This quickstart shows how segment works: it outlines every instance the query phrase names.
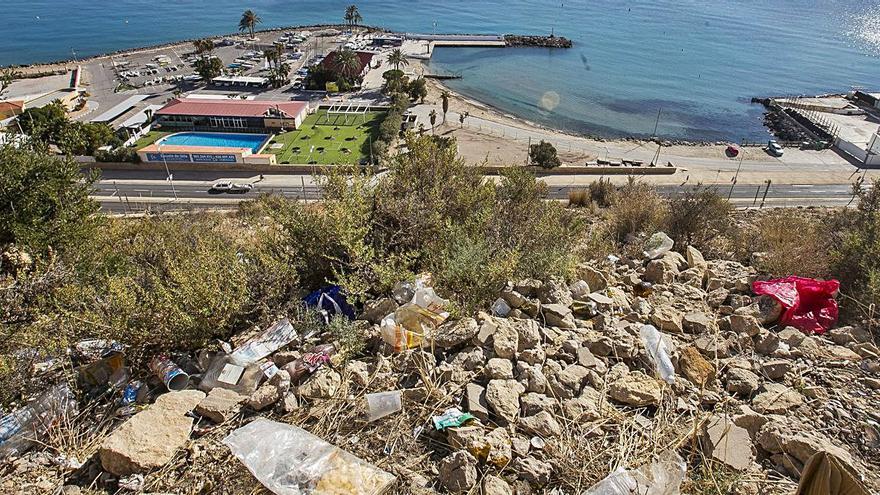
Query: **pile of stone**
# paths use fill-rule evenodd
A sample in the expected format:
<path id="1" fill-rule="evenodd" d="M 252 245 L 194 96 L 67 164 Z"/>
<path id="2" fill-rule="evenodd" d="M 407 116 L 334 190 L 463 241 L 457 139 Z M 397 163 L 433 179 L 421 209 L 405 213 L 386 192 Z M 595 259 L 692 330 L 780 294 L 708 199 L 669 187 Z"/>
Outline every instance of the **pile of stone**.
<path id="1" fill-rule="evenodd" d="M 166 466 L 188 444 L 201 444 L 215 459 L 229 456 L 215 435 L 193 440 L 192 429 L 231 428 L 254 416 L 277 416 L 313 431 L 320 425 L 326 439 L 399 476 L 402 492 L 429 493 L 571 493 L 573 484 L 561 467 L 570 462 L 563 447 L 575 426 L 599 439 L 631 423 L 650 431 L 673 415 L 680 454 L 698 455 L 748 479 L 754 493 L 768 493 L 780 486 L 779 473 L 789 477 L 789 489 L 797 483 L 805 463 L 817 452 L 828 452 L 862 476 L 869 487 L 880 488 L 876 473 L 880 465 L 880 354 L 871 332 L 859 326 L 841 326 L 820 337 L 775 324 L 782 310 L 774 300 L 750 295 L 756 271 L 733 261 L 706 261 L 699 251 L 689 246 L 684 255 L 671 251 L 651 260 L 614 259 L 579 266 L 574 284 L 556 280 L 520 280 L 502 289 L 492 311 L 425 328 L 421 344 L 396 353 L 381 339 L 380 321 L 401 305 L 390 297 L 367 302 L 360 323 L 368 339 L 366 357 L 346 361 L 338 356 L 297 381 L 283 367 L 301 357 L 306 343 L 298 341 L 268 357 L 280 370 L 247 396 L 222 388 L 167 393 L 123 423 L 101 443 L 98 455 L 102 469 L 121 479 Z M 400 391 L 404 410 L 368 424 L 362 395 L 381 391 Z M 645 324 L 658 328 L 676 374 L 662 381 L 640 335 Z M 455 406 L 476 418 L 438 431 L 431 426 L 431 417 Z M 423 456 L 419 463 L 399 445 L 395 451 L 385 436 L 402 431 L 411 449 Z M 653 452 L 653 439 L 645 433 L 643 452 Z M 605 476 L 608 464 L 584 466 Z"/>

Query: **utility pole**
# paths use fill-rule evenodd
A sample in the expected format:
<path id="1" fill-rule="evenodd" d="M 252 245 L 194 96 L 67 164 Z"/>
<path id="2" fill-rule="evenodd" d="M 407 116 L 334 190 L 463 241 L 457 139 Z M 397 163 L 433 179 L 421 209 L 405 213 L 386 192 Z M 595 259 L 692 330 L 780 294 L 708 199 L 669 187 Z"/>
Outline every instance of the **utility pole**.
<path id="1" fill-rule="evenodd" d="M 170 183 L 175 200 L 179 199 L 178 198 L 173 182 L 173 176 L 170 172 L 165 155 L 164 154 L 161 149 L 161 144 L 156 143 L 157 149 L 160 154 L 162 158 L 166 173 L 167 177 L 166 178 Z"/>
<path id="2" fill-rule="evenodd" d="M 737 170 L 733 179 L 732 182 L 728 196 L 728 202 L 731 199 L 734 188 L 738 180 L 738 174 L 739 174 L 744 157 L 744 153 L 741 153 L 741 157 Z"/>
<path id="3" fill-rule="evenodd" d="M 760 207 L 762 209 L 764 206 L 766 199 L 772 180 L 768 179 L 766 182 L 766 187 L 762 200 Z"/>
<path id="4" fill-rule="evenodd" d="M 657 118 L 656 118 L 654 130 L 652 136 L 652 138 L 656 138 L 660 118 L 662 110 L 662 106 L 658 110 Z"/>

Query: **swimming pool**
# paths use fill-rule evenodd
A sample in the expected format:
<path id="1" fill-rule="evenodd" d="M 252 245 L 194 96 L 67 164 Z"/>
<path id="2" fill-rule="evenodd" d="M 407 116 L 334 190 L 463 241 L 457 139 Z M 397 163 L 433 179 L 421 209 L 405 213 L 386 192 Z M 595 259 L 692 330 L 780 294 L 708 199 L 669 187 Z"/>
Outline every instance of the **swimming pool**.
<path id="1" fill-rule="evenodd" d="M 176 146 L 211 147 L 240 148 L 246 148 L 251 150 L 255 155 L 269 136 L 262 134 L 213 133 L 203 132 L 182 132 L 170 135 L 161 139 L 157 144 L 161 145 Z"/>

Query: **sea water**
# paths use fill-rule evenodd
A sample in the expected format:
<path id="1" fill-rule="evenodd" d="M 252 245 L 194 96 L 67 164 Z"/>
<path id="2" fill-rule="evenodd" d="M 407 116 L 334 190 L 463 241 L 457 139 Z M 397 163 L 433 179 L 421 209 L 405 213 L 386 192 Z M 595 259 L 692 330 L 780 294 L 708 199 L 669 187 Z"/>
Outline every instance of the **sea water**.
<path id="1" fill-rule="evenodd" d="M 448 82 L 453 89 L 515 115 L 564 130 L 612 137 L 655 134 L 672 139 L 724 140 L 763 139 L 762 108 L 750 102 L 752 97 L 844 92 L 856 86 L 880 91 L 880 0 L 510 0 L 361 0 L 356 2 L 366 23 L 409 32 L 559 34 L 576 42 L 571 50 L 464 48 L 437 48 L 430 70 L 460 72 L 464 78 Z M 264 19 L 260 27 L 341 22 L 345 6 L 353 0 L 184 0 L 164 1 L 128 0 L 3 0 L 5 22 L 0 47 L 0 65 L 21 64 L 87 56 L 116 50 L 236 31 L 241 11 L 250 7 Z"/>

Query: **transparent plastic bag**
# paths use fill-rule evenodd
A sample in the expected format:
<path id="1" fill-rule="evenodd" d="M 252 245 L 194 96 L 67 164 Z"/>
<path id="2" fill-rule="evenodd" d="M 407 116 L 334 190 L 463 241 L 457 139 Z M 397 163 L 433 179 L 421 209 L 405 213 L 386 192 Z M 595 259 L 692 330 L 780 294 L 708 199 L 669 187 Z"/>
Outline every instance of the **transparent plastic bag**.
<path id="1" fill-rule="evenodd" d="M 645 258 L 652 260 L 664 256 L 667 252 L 671 251 L 674 245 L 674 241 L 669 236 L 663 232 L 657 232 L 649 238 L 646 244 L 646 249 L 644 253 Z"/>
<path id="2" fill-rule="evenodd" d="M 643 325 L 640 331 L 640 335 L 647 352 L 660 377 L 669 384 L 673 384 L 675 380 L 675 374 L 674 367 L 669 356 L 669 352 L 660 332 L 652 325 Z"/>
<path id="3" fill-rule="evenodd" d="M 393 313 L 385 317 L 380 324 L 380 333 L 383 340 L 394 348 L 395 352 L 399 352 L 403 350 L 418 347 L 429 341 L 431 333 L 448 318 L 448 313 L 444 312 L 439 314 L 416 304 L 409 303 L 400 307 Z"/>
<path id="4" fill-rule="evenodd" d="M 0 459 L 8 456 L 19 455 L 28 450 L 40 436 L 44 435 L 51 426 L 67 416 L 76 414 L 77 406 L 75 398 L 67 384 L 61 384 L 56 386 L 26 406 L 0 418 Z"/>
<path id="5" fill-rule="evenodd" d="M 677 453 L 671 450 L 667 450 L 660 454 L 657 460 L 633 470 L 627 470 L 621 466 L 581 495 L 680 495 L 680 486 L 686 474 L 686 464 Z"/>
<path id="6" fill-rule="evenodd" d="M 297 337 L 297 333 L 290 321 L 285 318 L 275 323 L 264 331 L 259 335 L 239 346 L 230 354 L 241 364 L 246 365 L 254 363 L 272 354 L 282 347 L 293 341 Z"/>
<path id="7" fill-rule="evenodd" d="M 222 388 L 231 390 L 246 396 L 252 394 L 256 389 L 262 376 L 262 371 L 258 364 L 243 364 L 231 355 L 219 354 L 213 358 L 208 368 L 203 375 L 198 387 L 202 391 L 208 392 L 215 388 Z"/>
<path id="8" fill-rule="evenodd" d="M 399 411 L 402 409 L 401 398 L 401 393 L 398 389 L 397 391 L 381 392 L 377 393 L 367 394 L 365 396 L 367 402 L 368 422 L 374 421 Z"/>
<path id="9" fill-rule="evenodd" d="M 277 495 L 379 495 L 387 492 L 395 480 L 394 476 L 321 439 L 298 427 L 260 418 L 234 431 L 222 441 L 264 486 Z"/>

